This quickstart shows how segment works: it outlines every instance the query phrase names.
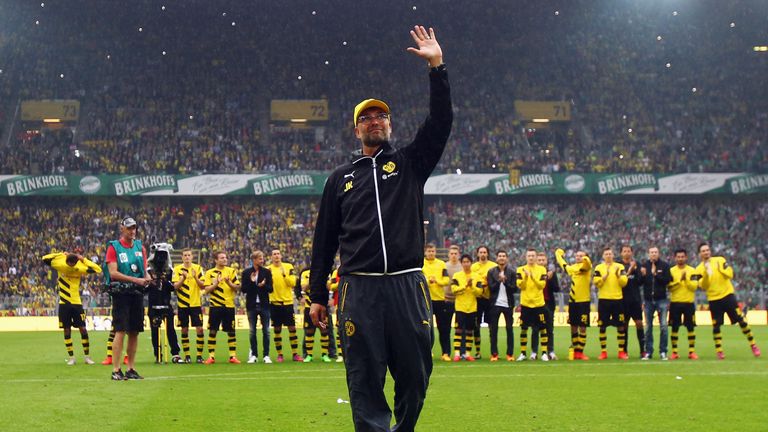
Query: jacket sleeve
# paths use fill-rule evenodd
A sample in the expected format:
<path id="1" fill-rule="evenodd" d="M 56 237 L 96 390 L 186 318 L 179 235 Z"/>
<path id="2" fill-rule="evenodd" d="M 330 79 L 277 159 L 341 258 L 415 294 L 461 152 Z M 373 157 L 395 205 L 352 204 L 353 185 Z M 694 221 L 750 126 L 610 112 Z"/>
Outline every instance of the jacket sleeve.
<path id="1" fill-rule="evenodd" d="M 459 282 L 454 278 L 451 281 L 451 291 L 455 294 L 460 294 L 464 291 L 465 287 L 460 286 Z"/>
<path id="2" fill-rule="evenodd" d="M 402 150 L 417 170 L 417 174 L 421 177 L 422 183 L 426 181 L 440 160 L 452 128 L 453 114 L 450 88 L 447 71 L 443 67 L 436 70 L 430 70 L 429 76 L 430 84 L 430 99 L 429 114 L 417 133 L 412 143 Z"/>
<path id="3" fill-rule="evenodd" d="M 262 270 L 265 274 L 265 283 L 264 288 L 266 289 L 267 293 L 273 293 L 274 289 L 271 271 L 267 270 L 266 271 Z"/>
<path id="4" fill-rule="evenodd" d="M 521 290 L 523 289 L 524 281 L 523 277 L 524 275 L 521 268 L 518 268 L 516 272 L 516 284 L 517 288 Z"/>
<path id="5" fill-rule="evenodd" d="M 341 218 L 340 205 L 336 196 L 336 183 L 338 176 L 332 174 L 326 182 L 321 201 L 313 237 L 312 254 L 310 268 L 310 298 L 312 303 L 327 305 L 328 301 L 327 275 L 331 272 L 335 254 L 339 246 L 339 237 L 341 230 Z"/>
<path id="6" fill-rule="evenodd" d="M 498 269 L 498 267 L 489 270 L 487 274 L 487 279 L 489 290 L 492 296 L 496 295 L 493 293 L 498 293 L 500 285 L 500 283 L 494 271 Z"/>
<path id="7" fill-rule="evenodd" d="M 553 272 L 552 279 L 550 280 L 551 286 L 551 291 L 554 292 L 560 292 L 561 290 L 559 283 L 559 280 L 556 272 Z"/>
<path id="8" fill-rule="evenodd" d="M 445 265 L 442 265 L 441 272 L 441 276 L 437 279 L 438 283 L 438 285 L 443 286 L 449 285 L 451 281 L 451 279 L 448 275 L 448 273 L 447 269 Z"/>
<path id="9" fill-rule="evenodd" d="M 725 259 L 721 259 L 723 260 L 718 261 L 718 265 L 717 270 L 727 279 L 732 279 L 734 275 L 734 272 L 732 267 L 728 265 Z"/>
<path id="10" fill-rule="evenodd" d="M 656 276 L 656 280 L 658 285 L 665 287 L 670 283 L 672 279 L 669 265 L 665 263 L 662 269 L 662 273 Z"/>

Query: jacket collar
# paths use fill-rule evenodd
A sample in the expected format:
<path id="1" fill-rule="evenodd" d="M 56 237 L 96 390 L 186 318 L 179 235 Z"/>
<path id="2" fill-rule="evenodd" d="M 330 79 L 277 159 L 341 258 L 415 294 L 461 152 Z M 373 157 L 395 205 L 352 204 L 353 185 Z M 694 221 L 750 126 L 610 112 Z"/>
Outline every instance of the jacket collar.
<path id="1" fill-rule="evenodd" d="M 376 153 L 372 156 L 364 156 L 361 149 L 355 150 L 352 154 L 352 164 L 355 164 L 363 160 L 368 159 L 374 159 L 378 158 L 382 154 L 391 154 L 395 151 L 391 144 L 387 143 L 381 146 Z"/>

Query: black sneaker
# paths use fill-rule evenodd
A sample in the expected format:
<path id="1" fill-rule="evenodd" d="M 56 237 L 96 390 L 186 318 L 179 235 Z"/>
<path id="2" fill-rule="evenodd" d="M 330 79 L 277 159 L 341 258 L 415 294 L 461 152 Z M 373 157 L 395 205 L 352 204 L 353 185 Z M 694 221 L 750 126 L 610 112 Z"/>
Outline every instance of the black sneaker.
<path id="1" fill-rule="evenodd" d="M 139 380 L 144 379 L 141 375 L 139 375 L 135 369 L 129 369 L 125 374 L 125 378 L 126 380 L 137 379 Z"/>
<path id="2" fill-rule="evenodd" d="M 189 364 L 192 363 L 191 357 L 188 355 L 187 355 L 184 360 L 184 364 L 185 363 Z"/>
<path id="3" fill-rule="evenodd" d="M 173 362 L 171 363 L 177 364 L 184 363 L 179 355 L 174 355 L 171 360 Z"/>
<path id="4" fill-rule="evenodd" d="M 205 363 L 204 362 L 204 361 L 203 357 L 198 356 L 196 360 L 196 363 L 201 364 Z"/>
<path id="5" fill-rule="evenodd" d="M 123 373 L 121 369 L 119 369 L 119 370 L 115 372 L 113 371 L 111 375 L 111 379 L 116 381 L 120 381 L 125 380 L 127 379 L 125 375 Z"/>

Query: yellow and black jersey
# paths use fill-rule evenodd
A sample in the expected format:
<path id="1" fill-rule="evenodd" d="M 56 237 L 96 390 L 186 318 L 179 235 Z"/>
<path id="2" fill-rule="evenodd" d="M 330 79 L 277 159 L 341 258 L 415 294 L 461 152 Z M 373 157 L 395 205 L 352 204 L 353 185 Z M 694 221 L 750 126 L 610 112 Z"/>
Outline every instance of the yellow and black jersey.
<path id="1" fill-rule="evenodd" d="M 86 258 L 81 259 L 72 267 L 66 263 L 67 254 L 62 252 L 57 253 L 51 253 L 42 257 L 43 261 L 58 272 L 57 284 L 59 295 L 59 304 L 67 304 L 80 305 L 82 304 L 79 291 L 82 277 L 88 274 L 102 273 L 101 267 Z"/>
<path id="2" fill-rule="evenodd" d="M 697 282 L 699 278 L 697 276 L 696 271 L 693 267 L 686 265 L 682 268 L 676 265 L 670 268 L 672 280 L 668 286 L 670 294 L 670 302 L 679 303 L 694 303 L 695 299 L 695 294 L 698 284 Z"/>
<path id="3" fill-rule="evenodd" d="M 699 287 L 705 290 L 709 301 L 719 300 L 735 292 L 731 280 L 734 276 L 734 270 L 729 265 L 724 257 L 714 256 L 709 259 L 707 263 L 702 262 L 697 267 L 695 273 L 700 276 L 699 283 Z"/>
<path id="4" fill-rule="evenodd" d="M 338 268 L 332 272 L 328 280 L 327 285 L 329 291 L 334 292 L 338 290 L 339 283 L 340 279 L 338 273 Z"/>
<path id="5" fill-rule="evenodd" d="M 310 276 L 310 269 L 306 269 L 300 272 L 300 279 L 302 298 L 302 303 L 305 309 L 309 309 L 311 306 L 311 300 L 309 296 Z"/>
<path id="6" fill-rule="evenodd" d="M 273 282 L 273 292 L 269 294 L 270 302 L 281 305 L 293 305 L 293 290 L 296 284 L 296 275 L 293 265 L 283 262 L 279 265 L 270 264 L 267 268 L 271 271 Z"/>
<path id="7" fill-rule="evenodd" d="M 569 303 L 581 303 L 590 301 L 590 290 L 592 279 L 592 263 L 589 257 L 585 256 L 582 262 L 569 265 L 564 258 L 564 250 L 558 249 L 555 254 L 558 265 L 568 274 L 571 279 L 571 288 L 569 296 Z"/>
<path id="8" fill-rule="evenodd" d="M 209 286 L 213 285 L 219 276 L 222 280 L 214 290 L 210 293 L 210 307 L 223 307 L 234 308 L 234 300 L 235 290 L 226 282 L 223 279 L 228 278 L 234 284 L 239 284 L 239 279 L 238 272 L 232 267 L 226 266 L 220 269 L 218 268 L 212 268 L 205 272 L 203 280 L 205 286 Z"/>
<path id="9" fill-rule="evenodd" d="M 482 284 L 483 292 L 481 297 L 485 299 L 490 299 L 490 291 L 487 280 L 487 275 L 489 270 L 497 266 L 497 264 L 490 260 L 488 260 L 483 263 L 483 262 L 478 261 L 472 264 L 471 271 L 480 275 Z"/>
<path id="10" fill-rule="evenodd" d="M 451 280 L 448 275 L 447 267 L 444 261 L 436 258 L 430 261 L 424 258 L 423 272 L 429 287 L 431 298 L 434 301 L 445 301 L 445 291 L 444 287 L 450 284 Z M 432 277 L 437 281 L 434 283 L 429 282 Z"/>
<path id="11" fill-rule="evenodd" d="M 483 291 L 482 284 L 482 276 L 472 271 L 468 274 L 463 271 L 459 271 L 453 275 L 451 282 L 451 289 L 455 296 L 455 310 L 458 312 L 469 313 L 473 313 L 477 311 L 477 297 L 481 296 Z"/>
<path id="12" fill-rule="evenodd" d="M 536 265 L 530 266 L 529 265 L 519 266 L 516 270 L 516 285 L 520 291 L 520 304 L 525 307 L 532 308 L 541 307 L 545 306 L 545 300 L 543 292 L 547 281 L 547 270 L 544 266 Z M 525 270 L 527 270 L 530 276 L 525 275 Z"/>
<path id="13" fill-rule="evenodd" d="M 628 278 L 623 264 L 613 262 L 610 265 L 604 262 L 599 264 L 595 267 L 593 281 L 598 290 L 598 299 L 613 300 L 619 300 L 623 299 L 623 288 L 628 282 Z"/>
<path id="14" fill-rule="evenodd" d="M 183 284 L 176 290 L 178 303 L 178 307 L 182 308 L 195 307 L 201 306 L 201 287 L 197 284 L 197 279 L 203 280 L 204 271 L 200 265 L 192 263 L 188 269 L 182 264 L 176 265 L 173 270 L 172 283 L 175 284 L 181 280 L 181 273 L 187 274 Z"/>

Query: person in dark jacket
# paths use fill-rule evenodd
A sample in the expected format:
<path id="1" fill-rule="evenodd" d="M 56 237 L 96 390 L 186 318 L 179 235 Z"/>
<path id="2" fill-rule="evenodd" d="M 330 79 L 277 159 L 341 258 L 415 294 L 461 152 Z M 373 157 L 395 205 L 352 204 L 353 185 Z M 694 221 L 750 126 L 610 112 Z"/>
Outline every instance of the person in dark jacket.
<path id="1" fill-rule="evenodd" d="M 496 260 L 497 266 L 490 269 L 487 274 L 488 285 L 490 292 L 489 323 L 491 350 L 491 363 L 499 360 L 497 339 L 498 339 L 499 318 L 502 314 L 505 320 L 506 334 L 506 361 L 515 361 L 513 352 L 514 348 L 513 312 L 515 305 L 514 293 L 517 291 L 515 269 L 508 265 L 508 256 L 506 251 L 500 249 L 497 253 Z"/>
<path id="2" fill-rule="evenodd" d="M 648 259 L 640 269 L 643 285 L 645 324 L 645 335 L 646 341 L 644 360 L 648 360 L 652 358 L 654 350 L 653 343 L 653 324 L 654 314 L 658 313 L 660 331 L 659 354 L 661 360 L 667 360 L 668 332 L 667 320 L 670 301 L 667 293 L 669 284 L 672 280 L 669 264 L 661 259 L 658 247 L 653 246 L 648 249 Z"/>
<path id="3" fill-rule="evenodd" d="M 626 270 L 628 279 L 627 285 L 623 287 L 623 300 L 625 315 L 625 327 L 629 333 L 629 320 L 633 320 L 635 324 L 640 353 L 640 358 L 645 357 L 645 334 L 643 318 L 643 305 L 642 292 L 643 278 L 637 262 L 633 256 L 633 248 L 629 245 L 621 245 L 621 262 L 624 266 Z"/>
<path id="4" fill-rule="evenodd" d="M 250 348 L 248 363 L 256 363 L 258 359 L 258 346 L 256 334 L 257 322 L 260 318 L 262 326 L 263 356 L 263 361 L 268 364 L 272 362 L 269 356 L 270 342 L 270 314 L 269 293 L 273 292 L 272 277 L 271 272 L 263 266 L 264 262 L 264 253 L 258 249 L 251 254 L 252 266 L 242 271 L 242 291 L 246 297 L 246 309 L 250 328 L 249 332 Z"/>
<path id="5" fill-rule="evenodd" d="M 559 281 L 553 267 L 549 267 L 548 259 L 545 252 L 537 252 L 537 264 L 547 268 L 547 281 L 544 289 L 545 305 L 547 312 L 547 331 L 548 335 L 547 348 L 548 355 L 550 360 L 557 360 L 557 356 L 554 350 L 554 315 L 556 308 L 555 293 L 560 292 Z M 539 340 L 539 334 L 536 332 L 532 333 L 531 352 L 536 353 L 538 348 Z"/>
<path id="6" fill-rule="evenodd" d="M 424 253 L 423 206 L 424 185 L 440 159 L 452 127 L 453 116 L 448 76 L 434 30 L 416 26 L 410 33 L 417 47 L 407 49 L 428 63 L 430 87 L 429 115 L 410 144 L 396 150 L 389 144 L 392 127 L 389 106 L 381 100 L 367 99 L 356 105 L 353 116 L 355 135 L 362 143 L 362 151 L 353 161 L 338 168 L 330 175 L 325 185 L 314 233 L 310 278 L 311 318 L 316 326 L 326 326 L 328 295 L 327 280 L 337 249 L 340 253 L 340 303 L 337 311 L 353 420 L 356 430 L 390 431 L 392 413 L 384 393 L 384 382 L 388 368 L 394 380 L 396 430 L 409 431 L 414 429 L 423 406 L 432 369 L 431 349 L 433 342 L 431 301 L 426 280 L 422 272 Z"/>

